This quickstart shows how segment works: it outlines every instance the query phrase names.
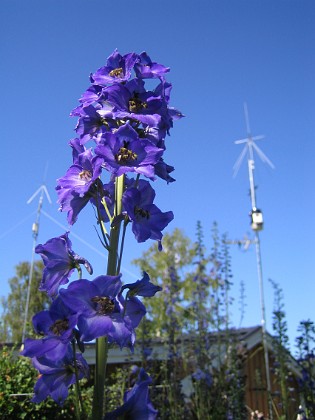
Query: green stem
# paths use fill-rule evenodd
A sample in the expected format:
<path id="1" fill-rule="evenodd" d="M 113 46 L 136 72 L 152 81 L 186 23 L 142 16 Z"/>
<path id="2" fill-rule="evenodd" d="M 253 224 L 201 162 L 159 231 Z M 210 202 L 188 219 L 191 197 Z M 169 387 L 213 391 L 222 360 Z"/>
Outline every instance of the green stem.
<path id="1" fill-rule="evenodd" d="M 80 412 L 80 406 L 83 418 L 85 418 L 85 414 L 84 409 L 82 397 L 80 387 L 78 373 L 77 365 L 76 361 L 76 357 L 75 340 L 72 340 L 73 355 L 74 365 L 75 376 L 76 380 L 75 385 L 75 407 L 76 419 L 80 420 L 81 417 Z"/>
<path id="2" fill-rule="evenodd" d="M 107 363 L 108 347 L 108 342 L 107 337 L 101 337 L 96 339 L 96 359 L 95 376 L 94 393 L 92 415 L 93 420 L 102 420 L 105 411 L 105 400 L 104 396 L 105 392 L 106 367 Z M 110 233 L 107 267 L 107 275 L 111 275 L 113 276 L 118 275 L 117 270 L 120 227 L 121 222 L 111 226 Z M 122 196 L 124 189 L 124 175 L 116 178 L 115 187 L 115 204 L 114 217 L 120 215 L 122 211 Z"/>
<path id="3" fill-rule="evenodd" d="M 94 392 L 93 404 L 92 411 L 92 420 L 103 420 L 104 404 L 104 397 L 105 387 L 106 371 L 108 348 L 108 344 L 107 337 L 101 337 L 96 339 L 96 360 Z"/>
<path id="4" fill-rule="evenodd" d="M 123 253 L 124 245 L 126 230 L 127 226 L 129 221 L 127 219 L 127 221 L 125 220 L 123 225 L 123 229 L 121 242 L 120 249 L 119 257 L 117 269 L 117 274 L 121 273 L 120 272 L 122 259 Z"/>

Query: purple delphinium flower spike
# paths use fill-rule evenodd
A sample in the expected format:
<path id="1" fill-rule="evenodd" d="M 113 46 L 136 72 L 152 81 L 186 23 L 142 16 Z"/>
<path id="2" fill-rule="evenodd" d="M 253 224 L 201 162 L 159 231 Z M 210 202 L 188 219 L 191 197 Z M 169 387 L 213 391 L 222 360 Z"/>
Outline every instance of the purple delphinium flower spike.
<path id="1" fill-rule="evenodd" d="M 68 232 L 59 237 L 53 238 L 47 241 L 44 245 L 40 244 L 35 248 L 35 252 L 41 255 L 45 267 L 43 273 L 43 277 L 40 286 L 40 290 L 46 291 L 49 296 L 53 298 L 56 296 L 59 286 L 65 284 L 69 281 L 69 278 L 75 268 L 78 268 L 80 264 L 83 264 L 89 273 L 92 274 L 93 270 L 89 262 L 85 259 L 74 253 L 71 248 L 72 244 L 68 237 Z"/>
<path id="2" fill-rule="evenodd" d="M 44 400 L 49 396 L 56 402 L 61 405 L 62 405 L 68 395 L 68 387 L 76 382 L 75 367 L 76 366 L 78 374 L 78 378 L 88 377 L 89 368 L 87 363 L 80 353 L 76 353 L 76 361 L 75 363 L 71 345 L 69 345 L 65 356 L 61 359 L 49 360 L 45 357 L 37 358 L 36 357 L 32 359 L 33 366 L 39 371 L 41 375 L 35 385 L 34 390 L 35 395 L 32 400 L 32 402 L 38 403 Z"/>
<path id="3" fill-rule="evenodd" d="M 153 202 L 155 196 L 155 192 L 149 183 L 144 180 L 139 180 L 139 188 L 128 188 L 123 195 L 122 201 L 126 212 L 132 223 L 132 230 L 138 242 L 143 242 L 150 238 L 151 239 L 160 241 L 163 236 L 161 232 L 169 223 L 174 217 L 172 211 L 165 212 L 163 213 Z"/>
<path id="4" fill-rule="evenodd" d="M 138 280 L 134 283 L 129 284 L 125 284 L 122 288 L 122 292 L 125 289 L 129 289 L 128 292 L 128 297 L 135 296 L 150 297 L 154 296 L 157 292 L 162 290 L 162 288 L 150 282 L 150 278 L 149 275 L 145 272 L 143 272 L 143 278 L 140 280 Z"/>
<path id="5" fill-rule="evenodd" d="M 124 396 L 124 404 L 120 407 L 104 416 L 104 420 L 114 420 L 120 418 L 120 417 L 128 419 L 145 420 L 155 420 L 157 417 L 158 411 L 154 409 L 149 397 L 149 390 L 148 388 L 152 381 L 143 368 L 141 368 L 137 381 L 131 390 L 126 392 Z"/>
<path id="6" fill-rule="evenodd" d="M 78 327 L 82 341 L 89 341 L 102 336 L 107 336 L 110 342 L 115 342 L 121 347 L 133 345 L 135 336 L 134 329 L 138 324 L 146 312 L 144 306 L 139 300 L 128 302 L 124 305 L 123 297 L 120 295 L 122 284 L 119 276 L 100 276 L 92 281 L 89 281 L 84 279 L 72 282 L 67 289 L 60 290 L 60 295 L 66 305 L 78 312 L 79 316 L 78 321 Z M 140 313 L 140 320 L 138 318 Z"/>

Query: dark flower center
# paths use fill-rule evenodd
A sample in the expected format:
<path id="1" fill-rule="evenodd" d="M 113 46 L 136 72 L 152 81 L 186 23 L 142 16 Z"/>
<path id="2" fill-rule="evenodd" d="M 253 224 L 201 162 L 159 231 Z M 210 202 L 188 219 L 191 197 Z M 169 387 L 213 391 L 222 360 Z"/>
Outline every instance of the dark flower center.
<path id="1" fill-rule="evenodd" d="M 92 173 L 91 172 L 87 170 L 84 170 L 79 173 L 79 178 L 82 180 L 87 181 L 87 182 L 91 180 L 92 176 Z"/>
<path id="2" fill-rule="evenodd" d="M 134 210 L 134 214 L 137 216 L 139 216 L 143 218 L 149 219 L 150 218 L 150 214 L 148 210 L 145 210 L 137 206 L 135 206 Z"/>
<path id="3" fill-rule="evenodd" d="M 66 331 L 69 327 L 69 321 L 66 319 L 62 319 L 55 321 L 55 322 L 49 329 L 53 334 L 59 336 Z"/>
<path id="4" fill-rule="evenodd" d="M 123 75 L 123 69 L 120 67 L 121 68 L 117 68 L 110 71 L 109 74 L 110 77 L 119 77 Z"/>
<path id="5" fill-rule="evenodd" d="M 124 146 L 120 148 L 118 153 L 115 156 L 116 161 L 120 164 L 127 164 L 137 159 L 137 154 L 132 151 L 133 150 L 128 149 L 129 143 L 124 141 Z"/>
<path id="6" fill-rule="evenodd" d="M 147 108 L 147 103 L 140 100 L 140 99 L 136 97 L 129 99 L 129 111 L 135 113 L 139 112 L 142 110 Z"/>
<path id="7" fill-rule="evenodd" d="M 93 296 L 95 297 L 91 298 L 91 301 L 96 304 L 96 310 L 97 314 L 102 315 L 108 315 L 112 313 L 114 311 L 115 305 L 114 301 L 108 297 Z"/>

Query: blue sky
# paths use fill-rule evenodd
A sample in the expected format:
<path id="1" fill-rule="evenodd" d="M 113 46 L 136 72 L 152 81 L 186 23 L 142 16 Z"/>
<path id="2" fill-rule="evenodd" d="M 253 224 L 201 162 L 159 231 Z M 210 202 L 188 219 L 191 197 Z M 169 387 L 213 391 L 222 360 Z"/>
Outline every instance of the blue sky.
<path id="1" fill-rule="evenodd" d="M 255 157 L 256 166 L 257 204 L 264 212 L 265 228 L 261 235 L 261 244 L 267 318 L 267 329 L 271 331 L 271 313 L 273 306 L 273 290 L 267 279 L 277 281 L 283 290 L 291 340 L 296 336 L 296 329 L 300 320 L 315 317 L 313 306 L 315 290 L 314 273 L 315 243 L 314 201 L 315 71 L 315 5 L 313 1 L 284 1 L 176 0 L 151 3 L 140 0 L 111 2 L 97 0 L 37 1 L 2 0 L 1 4 L 0 25 L 0 74 L 1 100 L 0 104 L 2 149 L 1 159 L 2 189 L 0 235 L 1 257 L 1 296 L 8 293 L 8 279 L 14 275 L 14 265 L 31 258 L 32 240 L 31 229 L 38 200 L 26 205 L 27 201 L 41 184 L 47 161 L 48 167 L 46 182 L 53 204 L 44 203 L 44 211 L 66 226 L 66 215 L 58 213 L 54 188 L 56 179 L 64 175 L 71 162 L 71 153 L 67 143 L 74 135 L 75 119 L 68 114 L 77 104 L 77 100 L 89 84 L 88 75 L 101 66 L 116 47 L 122 53 L 147 51 L 152 59 L 172 68 L 167 79 L 173 84 L 172 103 L 187 116 L 175 123 L 167 144 L 166 161 L 175 167 L 176 183 L 167 185 L 160 181 L 156 182 L 156 203 L 164 211 L 173 210 L 175 218 L 169 229 L 180 228 L 194 240 L 197 220 L 202 221 L 206 241 L 211 246 L 211 226 L 216 220 L 221 232 L 227 232 L 230 239 L 241 239 L 250 232 L 249 219 L 250 204 L 247 166 L 245 161 L 236 178 L 232 178 L 232 168 L 242 149 L 232 142 L 246 136 L 243 103 L 247 101 L 252 135 L 265 134 L 265 139 L 258 144 L 275 165 L 274 171 Z M 259 294 L 254 247 L 243 253 L 235 246 L 231 246 L 235 303 L 233 311 L 234 325 L 239 325 L 238 299 L 240 280 L 244 281 L 247 299 L 243 327 L 260 324 Z M 98 246 L 94 230 L 92 212 L 82 215 L 72 231 L 93 246 Z M 130 234 L 123 263 L 125 281 L 131 281 L 127 273 L 140 274 L 129 263 L 151 244 L 137 246 Z M 72 240 L 75 251 L 91 260 L 97 275 L 105 271 L 105 260 L 73 236 Z M 42 214 L 39 237 L 40 243 L 63 233 L 62 229 Z"/>

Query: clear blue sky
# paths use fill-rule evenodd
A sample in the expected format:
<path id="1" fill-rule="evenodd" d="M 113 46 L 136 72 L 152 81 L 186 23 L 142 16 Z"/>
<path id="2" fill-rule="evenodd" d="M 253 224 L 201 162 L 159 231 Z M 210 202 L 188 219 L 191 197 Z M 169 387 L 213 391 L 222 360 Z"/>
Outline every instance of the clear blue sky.
<path id="1" fill-rule="evenodd" d="M 167 143 L 166 162 L 174 165 L 176 182 L 167 186 L 162 182 L 156 181 L 157 196 L 156 202 L 163 211 L 174 210 L 175 218 L 169 229 L 180 228 L 194 240 L 197 219 L 201 221 L 210 248 L 210 232 L 213 222 L 217 221 L 221 232 L 227 232 L 230 239 L 241 239 L 250 231 L 248 215 L 250 208 L 247 166 L 244 162 L 235 180 L 232 176 L 232 168 L 242 148 L 232 142 L 246 136 L 243 103 L 247 101 L 253 135 L 263 134 L 267 137 L 258 144 L 277 167 L 273 171 L 256 157 L 257 204 L 264 212 L 265 228 L 261 235 L 262 256 L 267 316 L 267 330 L 271 331 L 271 313 L 273 305 L 273 292 L 267 278 L 275 280 L 283 288 L 290 335 L 292 341 L 300 320 L 310 318 L 315 320 L 314 301 L 315 290 L 314 273 L 315 247 L 314 197 L 315 105 L 315 5 L 313 1 L 280 1 L 180 0 L 149 2 L 144 0 L 109 2 L 102 0 L 32 1 L 2 0 L 0 18 L 0 80 L 1 96 L 0 107 L 2 152 L 1 157 L 2 187 L 0 234 L 1 258 L 1 296 L 8 293 L 8 279 L 14 275 L 14 266 L 23 260 L 30 260 L 32 244 L 31 227 L 38 200 L 27 206 L 26 202 L 42 182 L 46 161 L 49 165 L 46 183 L 54 204 L 44 203 L 44 210 L 61 223 L 66 225 L 65 215 L 57 212 L 55 180 L 63 175 L 72 162 L 68 140 L 74 136 L 75 119 L 69 117 L 69 112 L 78 104 L 77 100 L 89 84 L 88 74 L 101 66 L 116 47 L 121 53 L 146 51 L 155 60 L 172 68 L 167 79 L 173 83 L 172 105 L 178 107 L 187 117 L 175 124 Z M 235 302 L 233 318 L 235 326 L 239 323 L 238 298 L 240 280 L 245 282 L 247 304 L 243 326 L 260 325 L 259 294 L 254 247 L 243 253 L 234 245 L 231 249 Z M 98 246 L 93 226 L 94 219 L 89 214 L 81 217 L 72 231 L 94 246 Z M 97 275 L 105 269 L 105 261 L 82 243 L 72 238 L 74 250 L 91 260 Z M 40 243 L 63 233 L 62 229 L 42 214 L 39 238 Z M 123 265 L 137 276 L 137 270 L 129 262 L 150 245 L 137 246 L 130 235 Z"/>

